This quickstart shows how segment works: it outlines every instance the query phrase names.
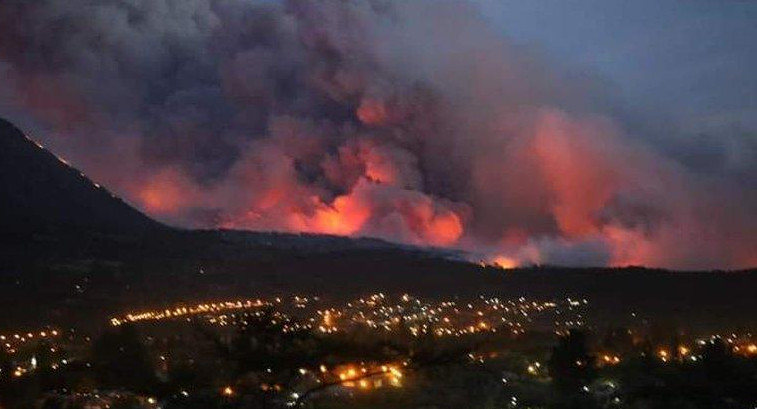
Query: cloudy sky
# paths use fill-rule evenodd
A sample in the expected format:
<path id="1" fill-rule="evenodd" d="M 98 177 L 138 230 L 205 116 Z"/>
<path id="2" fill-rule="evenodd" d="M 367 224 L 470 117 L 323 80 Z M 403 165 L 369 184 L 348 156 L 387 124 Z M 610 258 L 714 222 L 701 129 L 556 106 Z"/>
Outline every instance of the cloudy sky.
<path id="1" fill-rule="evenodd" d="M 644 109 L 664 111 L 665 115 L 686 122 L 693 121 L 725 126 L 740 126 L 754 128 L 757 124 L 757 39 L 757 3 L 750 1 L 731 1 L 581 0 L 568 2 L 556 0 L 532 1 L 504 0 L 480 0 L 485 15 L 499 28 L 514 40 L 543 47 L 545 53 L 562 62 L 592 70 L 613 83 L 628 102 Z"/>
<path id="2" fill-rule="evenodd" d="M 628 109 L 638 115 L 628 126 L 639 131 L 635 137 L 649 137 L 662 150 L 697 170 L 723 172 L 757 188 L 757 50 L 757 2 L 740 0 L 713 1 L 593 0 L 559 1 L 477 0 L 485 16 L 508 37 L 523 44 L 541 49 L 544 54 L 579 71 L 590 72 L 607 82 Z"/>

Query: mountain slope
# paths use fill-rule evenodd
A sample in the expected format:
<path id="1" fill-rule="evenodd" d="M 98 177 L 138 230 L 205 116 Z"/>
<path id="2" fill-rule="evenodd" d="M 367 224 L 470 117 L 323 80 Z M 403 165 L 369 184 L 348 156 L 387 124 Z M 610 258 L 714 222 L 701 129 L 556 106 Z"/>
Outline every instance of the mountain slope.
<path id="1" fill-rule="evenodd" d="M 154 229 L 161 229 L 161 225 L 128 205 L 105 189 L 95 184 L 79 171 L 71 167 L 30 139 L 21 131 L 7 121 L 0 119 L 0 228 L 5 233 L 30 233 L 42 231 L 84 231 L 122 234 L 141 233 Z"/>

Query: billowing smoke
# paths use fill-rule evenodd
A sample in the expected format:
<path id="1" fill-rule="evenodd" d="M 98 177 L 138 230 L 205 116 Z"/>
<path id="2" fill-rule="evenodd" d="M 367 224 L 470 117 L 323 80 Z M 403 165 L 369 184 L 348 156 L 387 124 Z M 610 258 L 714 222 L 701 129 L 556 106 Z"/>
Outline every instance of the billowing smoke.
<path id="1" fill-rule="evenodd" d="M 318 0 L 265 1 L 259 0 L 4 0 L 0 5 L 0 105 L 7 115 L 26 118 L 51 132 L 47 144 L 153 216 L 182 226 L 294 231 L 376 236 L 407 243 L 462 248 L 490 256 L 504 263 L 614 264 L 639 264 L 681 268 L 742 267 L 757 264 L 757 195 L 748 186 L 686 168 L 621 130 L 612 117 L 617 110 L 598 83 L 557 69 L 532 50 L 509 43 L 488 27 L 472 4 L 460 1 Z"/>

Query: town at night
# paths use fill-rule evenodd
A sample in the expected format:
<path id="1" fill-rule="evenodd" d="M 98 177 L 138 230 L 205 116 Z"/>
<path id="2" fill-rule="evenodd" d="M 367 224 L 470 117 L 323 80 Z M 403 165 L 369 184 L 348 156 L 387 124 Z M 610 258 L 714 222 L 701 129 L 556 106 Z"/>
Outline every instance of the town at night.
<path id="1" fill-rule="evenodd" d="M 757 4 L 749 1 L 491 0 L 0 0 L 0 409 L 757 409 L 757 47 Z"/>

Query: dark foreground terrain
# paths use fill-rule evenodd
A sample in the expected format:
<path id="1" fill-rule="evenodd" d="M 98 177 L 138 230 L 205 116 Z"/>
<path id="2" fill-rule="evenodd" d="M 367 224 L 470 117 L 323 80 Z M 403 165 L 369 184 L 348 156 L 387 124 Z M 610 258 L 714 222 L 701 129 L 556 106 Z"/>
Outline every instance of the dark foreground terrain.
<path id="1" fill-rule="evenodd" d="M 186 300 L 208 300 L 278 294 L 314 294 L 342 298 L 382 291 L 389 293 L 410 293 L 428 296 L 468 296 L 485 294 L 512 297 L 562 298 L 568 296 L 590 298 L 601 314 L 622 314 L 634 310 L 695 324 L 747 325 L 756 321 L 753 312 L 757 310 L 757 272 L 672 272 L 639 268 L 609 269 L 571 269 L 556 267 L 538 267 L 509 270 L 467 262 L 425 251 L 394 246 L 371 240 L 351 242 L 345 239 L 313 236 L 297 237 L 274 234 L 230 233 L 217 231 L 193 232 L 167 230 L 145 237 L 90 233 L 74 234 L 39 233 L 32 236 L 4 236 L 0 266 L 0 294 L 3 310 L 15 309 L 0 325 L 6 326 L 39 321 L 77 319 L 80 313 L 107 315 L 140 306 L 160 306 Z"/>

